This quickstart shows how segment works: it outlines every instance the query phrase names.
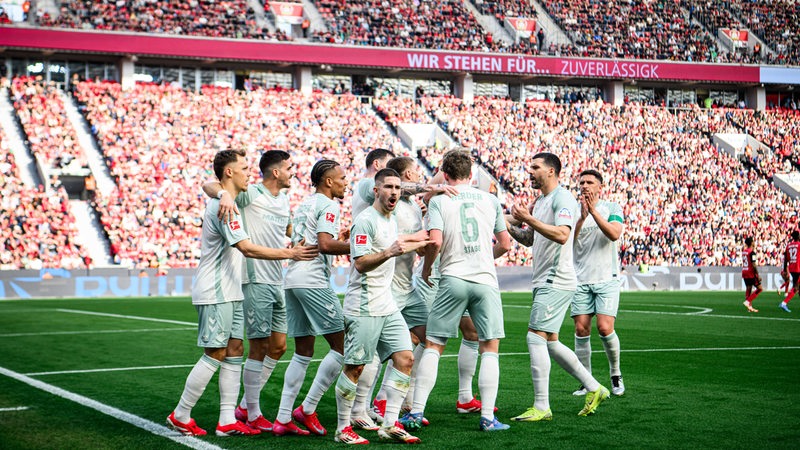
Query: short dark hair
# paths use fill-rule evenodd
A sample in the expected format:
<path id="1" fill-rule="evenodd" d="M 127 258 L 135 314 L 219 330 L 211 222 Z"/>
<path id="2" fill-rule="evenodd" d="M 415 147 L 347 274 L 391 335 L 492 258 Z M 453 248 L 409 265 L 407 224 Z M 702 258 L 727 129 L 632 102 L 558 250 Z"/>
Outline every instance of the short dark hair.
<path id="1" fill-rule="evenodd" d="M 457 180 L 469 179 L 471 175 L 472 163 L 472 159 L 469 152 L 463 149 L 455 149 L 447 152 L 443 157 L 441 164 L 441 170 L 452 179 Z"/>
<path id="2" fill-rule="evenodd" d="M 376 174 L 374 178 L 376 186 L 383 184 L 385 178 L 390 177 L 395 177 L 400 178 L 399 174 L 396 170 L 389 168 L 380 169 Z"/>
<path id="3" fill-rule="evenodd" d="M 747 246 L 751 246 L 753 243 L 753 237 L 746 237 L 744 241 Z"/>
<path id="4" fill-rule="evenodd" d="M 325 174 L 329 171 L 340 165 L 338 162 L 331 160 L 324 159 L 317 162 L 313 167 L 311 171 L 311 182 L 314 187 L 318 186 Z"/>
<path id="5" fill-rule="evenodd" d="M 601 174 L 599 171 L 592 169 L 587 169 L 585 170 L 584 170 L 580 173 L 579 178 L 588 175 L 594 176 L 600 183 L 601 184 L 603 183 L 603 179 Z"/>
<path id="6" fill-rule="evenodd" d="M 532 159 L 542 159 L 545 165 L 554 169 L 556 176 L 560 175 L 561 169 L 562 167 L 560 159 L 555 154 L 547 152 L 541 152 L 534 155 Z"/>
<path id="7" fill-rule="evenodd" d="M 413 158 L 406 156 L 393 157 L 387 164 L 386 167 L 395 170 L 399 174 L 401 174 L 413 166 L 415 162 Z"/>
<path id="8" fill-rule="evenodd" d="M 793 232 L 792 230 L 791 236 L 792 240 L 797 241 L 799 241 L 800 239 L 800 231 L 796 230 L 794 230 Z"/>
<path id="9" fill-rule="evenodd" d="M 288 159 L 292 156 L 289 153 L 281 150 L 270 150 L 263 153 L 260 159 L 259 167 L 263 176 L 266 176 L 271 169 L 278 164 Z"/>
<path id="10" fill-rule="evenodd" d="M 394 153 L 387 149 L 379 148 L 370 151 L 367 155 L 365 164 L 367 168 L 371 167 L 373 163 L 377 160 L 383 159 L 387 157 L 395 157 Z"/>
<path id="11" fill-rule="evenodd" d="M 218 180 L 222 181 L 222 176 L 223 176 L 225 167 L 229 164 L 237 161 L 239 157 L 246 157 L 246 154 L 244 150 L 238 149 L 240 150 L 223 150 L 218 152 L 215 156 L 213 162 L 213 167 L 214 173 Z"/>

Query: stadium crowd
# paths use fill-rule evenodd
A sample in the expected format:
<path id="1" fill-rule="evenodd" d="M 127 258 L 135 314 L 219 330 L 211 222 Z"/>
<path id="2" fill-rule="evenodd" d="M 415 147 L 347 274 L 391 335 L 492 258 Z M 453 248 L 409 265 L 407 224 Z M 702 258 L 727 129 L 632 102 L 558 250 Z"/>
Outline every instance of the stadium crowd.
<path id="1" fill-rule="evenodd" d="M 44 83 L 40 77 L 19 77 L 13 79 L 10 86 L 11 99 L 30 146 L 31 150 L 38 160 L 46 167 L 61 169 L 66 169 L 74 167 L 81 168 L 86 166 L 86 159 L 78 142 L 77 135 L 66 115 L 65 107 L 55 83 Z"/>
<path id="2" fill-rule="evenodd" d="M 56 17 L 52 17 L 47 13 L 43 13 L 39 19 L 39 24 L 43 26 L 104 30 L 113 30 L 199 36 L 256 39 L 287 39 L 284 34 L 274 34 L 257 26 L 252 8 L 248 7 L 247 0 L 136 0 L 132 1 L 116 0 L 69 0 L 61 3 L 60 14 Z"/>
<path id="3" fill-rule="evenodd" d="M 211 178 L 211 158 L 219 149 L 244 148 L 255 158 L 260 149 L 282 149 L 292 153 L 297 175 L 290 197 L 294 206 L 312 191 L 308 175 L 315 161 L 323 157 L 340 161 L 347 171 L 349 182 L 357 181 L 364 166 L 365 150 L 379 145 L 402 154 L 401 144 L 380 121 L 368 105 L 351 95 L 315 94 L 309 99 L 296 92 L 257 90 L 248 93 L 221 88 L 204 88 L 198 95 L 173 87 L 154 85 L 137 85 L 133 91 L 123 92 L 117 83 L 80 83 L 77 91 L 112 174 L 117 180 L 118 192 L 97 199 L 101 220 L 108 234 L 115 260 L 122 264 L 179 267 L 194 266 L 199 256 L 200 221 L 205 202 L 200 190 L 201 184 Z M 253 183 L 260 178 L 254 163 Z M 350 215 L 344 214 L 343 227 L 350 223 Z M 349 191 L 345 202 L 349 205 Z"/>
<path id="4" fill-rule="evenodd" d="M 73 241 L 77 233 L 74 217 L 70 213 L 67 192 L 56 184 L 50 192 L 45 192 L 43 188 L 29 188 L 22 185 L 14 156 L 0 128 L 0 270 L 56 268 L 76 269 L 85 267 L 88 262 L 84 250 Z"/>

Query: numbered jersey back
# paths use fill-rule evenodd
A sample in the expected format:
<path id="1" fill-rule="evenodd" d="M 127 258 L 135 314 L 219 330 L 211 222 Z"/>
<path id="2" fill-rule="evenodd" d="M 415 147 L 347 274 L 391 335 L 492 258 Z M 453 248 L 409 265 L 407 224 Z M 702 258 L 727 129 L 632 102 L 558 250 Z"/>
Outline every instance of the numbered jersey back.
<path id="1" fill-rule="evenodd" d="M 788 261 L 788 271 L 792 273 L 800 273 L 800 242 L 792 241 L 787 246 L 786 253 L 786 257 Z"/>
<path id="2" fill-rule="evenodd" d="M 505 222 L 502 215 L 502 209 L 497 198 L 490 194 L 465 185 L 458 185 L 459 195 L 452 197 L 441 195 L 434 198 L 430 203 L 428 213 L 429 217 L 428 230 L 436 229 L 441 230 L 443 237 L 440 271 L 443 276 L 451 276 L 477 283 L 498 286 L 494 262 L 492 241 L 494 234 L 505 230 Z"/>

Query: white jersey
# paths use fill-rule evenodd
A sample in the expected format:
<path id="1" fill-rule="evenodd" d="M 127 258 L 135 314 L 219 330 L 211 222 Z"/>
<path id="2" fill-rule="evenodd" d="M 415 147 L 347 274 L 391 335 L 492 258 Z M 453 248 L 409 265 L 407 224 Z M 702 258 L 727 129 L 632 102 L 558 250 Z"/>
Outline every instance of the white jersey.
<path id="1" fill-rule="evenodd" d="M 305 239 L 305 245 L 313 246 L 318 244 L 317 233 L 328 233 L 335 239 L 339 237 L 340 219 L 340 208 L 338 202 L 320 193 L 315 193 L 305 199 L 303 203 L 296 209 L 293 221 L 292 243 L 295 244 Z M 321 253 L 311 261 L 290 261 L 284 280 L 284 288 L 324 288 L 330 286 L 331 266 L 334 256 Z"/>
<path id="2" fill-rule="evenodd" d="M 598 226 L 593 217 L 589 215 L 585 220 L 581 228 L 575 244 L 574 252 L 575 268 L 578 284 L 591 284 L 609 281 L 618 276 L 619 270 L 619 259 L 617 243 L 609 239 Z M 622 208 L 616 203 L 600 200 L 595 207 L 597 212 L 610 223 L 615 222 L 623 224 L 623 215 Z"/>
<path id="3" fill-rule="evenodd" d="M 453 197 L 442 195 L 436 196 L 430 201 L 428 209 L 428 230 L 436 229 L 441 230 L 443 237 L 441 251 L 440 274 L 455 277 L 471 282 L 498 287 L 492 241 L 495 234 L 506 230 L 505 222 L 499 200 L 489 193 L 462 184 L 456 186 L 460 193 Z"/>
<path id="4" fill-rule="evenodd" d="M 286 247 L 286 230 L 290 222 L 290 207 L 288 197 L 282 191 L 275 197 L 263 184 L 259 183 L 249 186 L 247 191 L 240 193 L 235 200 L 241 210 L 245 229 L 255 244 L 278 249 Z M 246 258 L 243 284 L 258 283 L 277 285 L 281 285 L 283 281 L 283 270 L 281 260 L 266 260 Z"/>
<path id="5" fill-rule="evenodd" d="M 402 198 L 397 204 L 394 211 L 394 215 L 397 221 L 399 235 L 413 234 L 422 229 L 422 212 L 419 206 L 415 201 L 408 198 Z M 413 291 L 413 282 L 412 278 L 414 270 L 414 264 L 416 257 L 416 252 L 409 252 L 409 253 L 396 257 L 394 276 L 392 279 L 392 286 L 393 292 L 400 293 L 407 293 Z"/>
<path id="6" fill-rule="evenodd" d="M 374 177 L 370 177 L 362 179 L 358 182 L 353 192 L 352 199 L 352 217 L 354 221 L 357 218 L 359 214 L 372 205 L 375 199 L 375 193 L 373 189 L 375 185 Z"/>
<path id="7" fill-rule="evenodd" d="M 567 242 L 563 245 L 553 241 L 534 231 L 534 239 L 532 247 L 533 271 L 532 288 L 549 287 L 564 290 L 575 290 L 577 282 L 573 265 L 573 233 L 570 233 Z M 539 198 L 536 202 L 533 213 L 534 217 L 546 224 L 558 226 L 567 225 L 573 230 L 578 217 L 579 211 L 578 203 L 568 190 L 560 186 L 547 195 Z"/>
<path id="8" fill-rule="evenodd" d="M 217 216 L 219 209 L 219 200 L 211 199 L 207 204 L 202 228 L 201 243 L 201 255 L 196 272 L 192 289 L 192 304 L 197 305 L 217 304 L 243 300 L 242 285 L 242 270 L 244 257 L 239 250 L 233 247 L 237 243 L 249 238 L 243 227 L 241 217 L 237 215 L 227 223 L 219 220 Z"/>
<path id="9" fill-rule="evenodd" d="M 393 214 L 387 218 L 380 214 L 374 207 L 370 207 L 361 213 L 355 221 L 351 230 L 350 241 L 350 248 L 352 260 L 348 287 L 343 306 L 343 311 L 346 316 L 356 317 L 365 316 L 386 316 L 398 311 L 397 305 L 392 295 L 391 282 L 395 268 L 395 258 L 391 258 L 373 270 L 362 274 L 356 270 L 355 262 L 358 257 L 378 253 L 388 248 L 397 240 L 398 234 L 397 222 Z"/>

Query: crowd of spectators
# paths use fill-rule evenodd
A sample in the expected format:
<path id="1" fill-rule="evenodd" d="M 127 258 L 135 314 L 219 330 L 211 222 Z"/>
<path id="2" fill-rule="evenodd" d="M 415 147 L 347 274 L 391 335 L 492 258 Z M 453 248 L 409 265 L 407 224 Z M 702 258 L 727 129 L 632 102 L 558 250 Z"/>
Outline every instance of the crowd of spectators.
<path id="1" fill-rule="evenodd" d="M 202 213 L 206 200 L 199 189 L 203 182 L 213 178 L 210 165 L 214 154 L 220 149 L 239 148 L 247 150 L 254 169 L 253 183 L 261 177 L 255 174 L 259 150 L 280 149 L 291 152 L 297 175 L 289 193 L 294 206 L 312 191 L 308 175 L 313 164 L 323 156 L 338 161 L 346 168 L 350 182 L 358 181 L 363 170 L 366 152 L 371 148 L 384 147 L 402 155 L 403 150 L 399 140 L 393 136 L 368 105 L 351 95 L 338 96 L 318 93 L 308 98 L 297 92 L 256 89 L 249 93 L 225 88 L 204 88 L 198 95 L 174 87 L 155 85 L 138 85 L 132 91 L 122 91 L 117 83 L 79 83 L 76 94 L 86 108 L 86 114 L 117 184 L 117 191 L 106 197 L 98 196 L 97 207 L 109 238 L 115 262 L 129 266 L 134 265 L 181 267 L 194 266 L 199 256 L 199 242 Z M 349 208 L 343 208 L 343 227 L 350 224 Z M 350 189 L 343 204 L 349 205 Z"/>
<path id="2" fill-rule="evenodd" d="M 800 64 L 800 5 L 795 1 L 751 0 L 728 0 L 726 2 L 731 10 L 737 15 L 747 28 L 769 44 L 776 53 L 767 55 L 766 61 L 773 64 Z"/>
<path id="3" fill-rule="evenodd" d="M 64 104 L 55 83 L 44 83 L 40 77 L 19 77 L 12 80 L 10 88 L 11 99 L 20 122 L 26 135 L 31 150 L 38 160 L 46 167 L 68 171 L 73 168 L 79 169 L 86 166 L 86 158 L 78 141 L 76 132 L 67 116 Z"/>
<path id="4" fill-rule="evenodd" d="M 502 24 L 505 17 L 518 17 L 532 19 L 536 19 L 538 14 L 535 8 L 530 1 L 524 0 L 476 0 L 472 2 L 483 15 L 492 15 Z"/>
<path id="5" fill-rule="evenodd" d="M 693 61 L 703 62 L 724 60 L 716 46 L 716 40 L 700 27 L 690 22 L 677 2 L 657 2 L 646 0 L 615 1 L 603 2 L 592 0 L 544 0 L 540 3 L 563 30 L 572 38 L 582 56 Z"/>
<path id="6" fill-rule="evenodd" d="M 314 38 L 323 42 L 343 44 L 448 50 L 466 50 L 491 49 L 493 45 L 492 37 L 478 24 L 471 12 L 466 9 L 460 0 L 401 0 L 390 2 L 386 0 L 315 0 L 316 7 L 327 23 L 329 31 L 316 33 Z"/>
<path id="7" fill-rule="evenodd" d="M 103 30 L 111 30 L 198 36 L 255 39 L 271 39 L 284 40 L 289 39 L 282 33 L 274 34 L 256 24 L 254 12 L 248 5 L 246 0 L 68 0 L 61 3 L 59 15 L 55 18 L 46 13 L 39 17 L 39 25 L 46 26 Z"/>
<path id="8" fill-rule="evenodd" d="M 711 144 L 710 133 L 732 129 L 725 110 L 703 110 L 696 108 L 676 113 L 664 108 L 633 105 L 614 107 L 599 101 L 566 105 L 532 100 L 523 105 L 509 100 L 478 97 L 472 105 L 466 105 L 459 98 L 422 98 L 422 104 L 461 145 L 473 149 L 476 157 L 520 203 L 528 203 L 534 194 L 529 187 L 527 168 L 531 154 L 542 151 L 555 152 L 566 162 L 562 175 L 563 182 L 575 190 L 577 174 L 586 167 L 598 167 L 609 180 L 609 197 L 623 205 L 626 216 L 626 229 L 620 244 L 623 264 L 722 265 L 737 264 L 739 247 L 744 234 L 756 234 L 761 242 L 784 242 L 786 231 L 796 226 L 797 204 L 775 188 L 761 172 L 717 150 Z M 527 248 L 516 248 L 507 259 L 514 264 L 524 264 L 530 257 Z M 763 255 L 765 264 L 779 264 L 781 259 L 777 246 Z"/>
<path id="9" fill-rule="evenodd" d="M 85 267 L 85 252 L 73 241 L 77 233 L 75 220 L 70 211 L 66 191 L 56 184 L 50 192 L 45 192 L 42 186 L 37 189 L 25 187 L 21 181 L 13 153 L 0 128 L 0 270 L 57 268 L 76 269 Z"/>

